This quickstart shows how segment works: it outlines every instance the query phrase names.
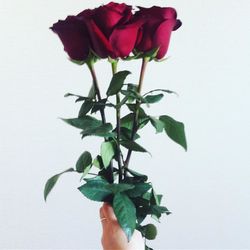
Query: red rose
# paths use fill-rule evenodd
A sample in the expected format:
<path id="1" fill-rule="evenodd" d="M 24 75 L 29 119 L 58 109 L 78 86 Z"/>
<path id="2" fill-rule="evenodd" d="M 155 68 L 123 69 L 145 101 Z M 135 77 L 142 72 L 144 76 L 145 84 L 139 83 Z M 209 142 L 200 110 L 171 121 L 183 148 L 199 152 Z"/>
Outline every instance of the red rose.
<path id="1" fill-rule="evenodd" d="M 80 13 L 76 16 L 69 16 L 63 21 L 59 21 L 53 25 L 52 29 L 60 38 L 64 46 L 65 50 L 72 59 L 79 60 L 85 60 L 88 56 L 90 49 L 97 55 L 102 58 L 110 57 L 115 58 L 119 57 L 123 58 L 129 55 L 134 48 L 137 38 L 138 31 L 141 21 L 139 20 L 133 23 L 132 14 L 132 7 L 125 4 L 120 4 L 111 2 L 111 3 L 104 5 L 92 10 L 88 9 Z"/>
<path id="2" fill-rule="evenodd" d="M 62 42 L 64 46 L 64 50 L 68 53 L 69 57 L 74 60 L 84 60 L 89 56 L 90 41 L 87 29 L 85 25 L 78 19 L 74 16 L 69 16 L 63 21 L 59 20 L 58 22 L 54 24 L 51 28 L 55 33 L 57 33 Z"/>
<path id="3" fill-rule="evenodd" d="M 155 48 L 159 48 L 156 58 L 159 59 L 163 58 L 167 52 L 169 44 L 171 33 L 174 30 L 178 29 L 181 25 L 181 21 L 177 19 L 177 14 L 175 9 L 167 7 L 165 8 L 154 6 L 150 8 L 139 7 L 140 10 L 135 14 L 136 19 L 140 20 L 144 20 L 144 23 L 140 30 L 136 46 L 136 49 L 141 52 L 147 52 Z"/>

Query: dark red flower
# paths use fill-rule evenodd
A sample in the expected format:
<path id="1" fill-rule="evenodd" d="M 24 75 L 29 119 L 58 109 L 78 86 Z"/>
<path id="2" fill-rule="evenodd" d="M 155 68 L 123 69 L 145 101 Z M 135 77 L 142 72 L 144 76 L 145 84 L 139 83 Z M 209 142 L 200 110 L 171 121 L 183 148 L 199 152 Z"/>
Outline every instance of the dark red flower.
<path id="1" fill-rule="evenodd" d="M 64 46 L 64 50 L 68 53 L 69 57 L 75 60 L 84 60 L 89 56 L 90 41 L 87 29 L 84 23 L 74 16 L 69 16 L 63 21 L 59 20 L 58 22 L 54 24 L 51 28 L 55 33 L 57 33 L 62 42 Z"/>
<path id="2" fill-rule="evenodd" d="M 135 15 L 136 20 L 144 20 L 144 23 L 141 28 L 137 40 L 136 49 L 141 52 L 147 52 L 153 50 L 151 49 L 159 48 L 156 58 L 159 59 L 163 58 L 166 55 L 169 45 L 171 33 L 174 30 L 178 29 L 181 25 L 181 21 L 177 19 L 177 14 L 175 9 L 167 7 L 165 8 L 154 6 L 150 8 L 139 7 L 139 11 Z"/>
<path id="3" fill-rule="evenodd" d="M 60 21 L 53 25 L 52 30 L 59 35 L 65 50 L 72 59 L 79 60 L 86 60 L 91 49 L 96 55 L 102 58 L 110 57 L 115 58 L 119 57 L 123 58 L 128 56 L 134 48 L 137 39 L 138 31 L 142 22 L 139 20 L 135 21 L 132 17 L 132 7 L 125 4 L 120 4 L 111 2 L 111 3 L 101 6 L 92 10 L 88 9 L 83 11 L 76 16 L 67 17 L 65 21 Z"/>

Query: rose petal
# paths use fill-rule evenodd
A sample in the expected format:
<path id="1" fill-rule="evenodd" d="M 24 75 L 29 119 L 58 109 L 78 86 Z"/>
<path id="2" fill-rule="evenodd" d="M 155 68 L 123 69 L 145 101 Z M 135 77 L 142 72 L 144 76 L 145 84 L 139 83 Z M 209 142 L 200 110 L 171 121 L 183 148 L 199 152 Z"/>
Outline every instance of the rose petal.
<path id="1" fill-rule="evenodd" d="M 182 22 L 178 19 L 176 21 L 176 25 L 174 26 L 173 31 L 174 31 L 181 27 L 182 26 Z"/>
<path id="2" fill-rule="evenodd" d="M 86 9 L 84 10 L 77 15 L 77 17 L 81 20 L 87 19 L 91 19 L 92 17 L 95 13 L 95 8 L 94 10 L 88 9 Z"/>
<path id="3" fill-rule="evenodd" d="M 141 26 L 138 31 L 136 43 L 136 46 L 135 44 L 136 50 L 137 48 L 140 44 L 142 42 L 143 36 L 143 30 Z"/>
<path id="4" fill-rule="evenodd" d="M 113 29 L 122 18 L 123 17 L 122 13 L 117 12 L 110 9 L 105 6 L 102 6 L 98 8 L 97 7 L 96 12 L 93 18 L 95 22 L 98 26 L 103 32 L 106 36 L 107 37 L 109 37 L 113 30 Z"/>
<path id="5" fill-rule="evenodd" d="M 105 36 L 98 27 L 93 20 L 86 20 L 85 22 L 88 29 L 90 38 L 91 38 L 91 42 L 93 50 L 99 57 L 104 58 L 108 57 L 109 56 L 113 56 L 113 53 L 112 48 L 109 42 Z"/>
<path id="6" fill-rule="evenodd" d="M 117 11 L 118 13 L 122 14 L 122 18 L 119 23 L 120 24 L 124 24 L 128 22 L 132 17 L 133 16 L 132 11 L 132 6 L 125 4 L 126 3 L 119 4 L 111 2 L 110 4 L 106 5 L 106 7 L 111 9 L 111 7 L 113 11 Z"/>
<path id="7" fill-rule="evenodd" d="M 120 3 L 109 2 L 111 3 L 109 3 L 105 5 L 104 6 L 114 11 L 116 11 L 121 14 L 122 14 L 128 10 L 132 11 L 132 6 L 128 5 L 127 5 L 124 3 L 118 4 Z"/>
<path id="8" fill-rule="evenodd" d="M 117 28 L 114 30 L 110 37 L 110 43 L 113 49 L 115 56 L 115 57 L 119 57 L 123 58 L 129 56 L 129 55 L 132 51 L 134 49 L 137 38 L 138 32 L 140 25 L 139 23 L 133 23 L 131 24 L 125 25 Z"/>
<path id="9" fill-rule="evenodd" d="M 168 7 L 162 7 L 154 6 L 150 8 L 138 7 L 140 11 L 136 12 L 136 15 L 143 16 L 150 18 L 155 18 L 159 20 L 160 19 L 176 19 L 177 15 L 176 11 L 174 8 Z"/>
<path id="10" fill-rule="evenodd" d="M 161 8 L 161 10 L 160 10 L 158 15 L 163 15 L 161 16 L 165 19 L 176 19 L 177 15 L 177 13 L 175 9 L 170 7 L 166 7 L 168 8 Z"/>
<path id="11" fill-rule="evenodd" d="M 93 16 L 92 16 L 95 22 L 101 30 L 106 36 L 107 37 L 109 37 L 113 30 L 118 24 L 120 25 L 124 24 L 128 21 L 129 21 L 132 16 L 132 7 L 125 4 L 121 4 L 111 2 L 111 3 L 107 4 L 95 9 Z"/>
<path id="12" fill-rule="evenodd" d="M 82 22 L 75 17 L 73 16 L 68 16 L 65 21 L 60 20 L 51 27 L 52 31 L 56 33 L 58 35 L 64 46 L 64 50 L 68 53 L 69 57 L 73 59 L 74 60 L 84 60 L 88 57 L 89 51 L 90 42 L 88 37 L 87 30 L 83 22 Z"/>
<path id="13" fill-rule="evenodd" d="M 153 49 L 152 37 L 153 37 L 155 29 L 153 30 L 151 29 L 149 25 L 145 25 L 141 28 L 143 29 L 138 33 L 138 38 L 137 42 L 136 47 L 137 50 L 142 52 L 146 52 L 152 49 Z"/>
<path id="14" fill-rule="evenodd" d="M 160 59 L 164 57 L 167 52 L 169 45 L 171 33 L 176 24 L 176 20 L 172 19 L 168 20 L 167 20 L 161 23 L 157 29 L 153 38 L 153 48 L 158 48 L 159 46 L 159 50 L 157 55 L 157 59 Z"/>

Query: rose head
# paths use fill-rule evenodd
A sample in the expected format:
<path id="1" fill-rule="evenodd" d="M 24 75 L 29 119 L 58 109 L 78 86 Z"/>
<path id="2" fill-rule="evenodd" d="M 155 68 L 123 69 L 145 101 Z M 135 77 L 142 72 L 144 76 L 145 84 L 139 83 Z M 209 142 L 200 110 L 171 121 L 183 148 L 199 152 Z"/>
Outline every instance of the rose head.
<path id="1" fill-rule="evenodd" d="M 69 16 L 63 21 L 59 20 L 58 22 L 54 24 L 51 28 L 55 33 L 57 33 L 62 42 L 64 46 L 64 49 L 68 54 L 71 59 L 80 61 L 84 60 L 88 57 L 89 53 L 90 45 L 90 41 L 87 29 L 83 22 L 74 16 Z"/>
<path id="2" fill-rule="evenodd" d="M 91 51 L 99 57 L 104 58 L 110 57 L 115 58 L 119 57 L 123 58 L 128 56 L 134 48 L 136 42 L 138 31 L 141 21 L 134 22 L 132 16 L 132 7 L 125 4 L 120 4 L 111 2 L 111 3 L 101 6 L 92 10 L 88 9 L 83 11 L 75 16 L 69 16 L 63 21 L 59 21 L 53 25 L 51 29 L 58 35 L 64 45 L 64 49 L 68 54 L 71 59 L 78 60 L 86 60 L 90 52 Z"/>
<path id="3" fill-rule="evenodd" d="M 177 14 L 175 9 L 167 7 L 165 8 L 154 6 L 150 8 L 139 7 L 139 11 L 135 15 L 136 20 L 144 20 L 144 23 L 140 29 L 137 41 L 136 48 L 139 51 L 144 53 L 153 50 L 151 49 L 159 48 L 156 58 L 159 59 L 163 58 L 167 52 L 170 40 L 171 32 L 178 29 L 181 25 L 181 21 L 177 19 Z"/>

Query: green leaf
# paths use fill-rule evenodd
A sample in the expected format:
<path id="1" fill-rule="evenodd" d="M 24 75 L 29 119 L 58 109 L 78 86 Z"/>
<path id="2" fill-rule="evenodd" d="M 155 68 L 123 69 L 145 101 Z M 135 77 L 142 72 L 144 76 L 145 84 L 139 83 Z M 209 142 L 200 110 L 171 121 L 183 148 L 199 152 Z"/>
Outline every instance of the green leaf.
<path id="1" fill-rule="evenodd" d="M 87 151 L 85 151 L 79 158 L 76 164 L 76 168 L 77 172 L 82 173 L 84 172 L 86 168 L 90 166 L 92 163 L 92 158 L 91 154 Z"/>
<path id="2" fill-rule="evenodd" d="M 93 105 L 94 105 L 92 101 L 86 100 L 82 105 L 79 112 L 78 117 L 78 118 L 86 116 L 87 113 L 92 109 Z"/>
<path id="3" fill-rule="evenodd" d="M 163 195 L 158 194 L 156 195 L 158 200 L 158 204 L 160 205 L 162 200 Z"/>
<path id="4" fill-rule="evenodd" d="M 148 117 L 144 110 L 144 108 L 143 110 L 140 106 L 139 109 L 139 117 L 142 118 L 147 118 Z M 127 104 L 127 106 L 129 109 L 131 111 L 135 113 L 136 111 L 137 105 L 135 104 Z"/>
<path id="5" fill-rule="evenodd" d="M 140 224 L 144 221 L 147 216 L 148 215 L 146 210 L 145 207 L 137 207 L 136 212 L 137 222 Z"/>
<path id="6" fill-rule="evenodd" d="M 150 200 L 151 205 L 160 205 L 160 201 L 159 198 L 155 192 L 153 188 L 152 188 Z"/>
<path id="7" fill-rule="evenodd" d="M 126 97 L 127 97 L 128 100 L 135 100 L 135 99 L 140 102 L 145 103 L 147 102 L 145 98 L 138 93 L 137 90 L 135 91 L 131 89 L 129 90 L 121 90 L 120 92 Z"/>
<path id="8" fill-rule="evenodd" d="M 134 104 L 126 104 L 126 105 L 130 111 L 134 112 L 135 114 L 136 108 L 137 105 L 133 103 Z"/>
<path id="9" fill-rule="evenodd" d="M 156 216 L 158 218 L 160 218 L 161 214 L 166 214 L 168 215 L 172 213 L 166 208 L 167 207 L 156 205 L 152 205 L 150 208 L 152 214 Z"/>
<path id="10" fill-rule="evenodd" d="M 121 127 L 124 127 L 128 129 L 132 130 L 133 126 L 134 118 L 135 114 L 133 113 L 129 113 L 129 114 L 121 118 Z M 146 125 L 149 120 L 148 116 L 144 117 L 145 116 L 139 116 L 139 121 L 138 121 L 140 125 L 140 129 L 141 128 Z"/>
<path id="11" fill-rule="evenodd" d="M 154 240 L 156 238 L 157 234 L 157 227 L 156 229 L 155 225 L 151 224 L 148 224 L 142 227 L 143 229 L 145 238 L 149 240 Z"/>
<path id="12" fill-rule="evenodd" d="M 95 102 L 91 111 L 91 113 L 95 113 L 99 111 L 104 109 L 107 101 L 106 97 L 105 99 L 103 99 L 97 102 Z"/>
<path id="13" fill-rule="evenodd" d="M 128 71 L 120 71 L 113 75 L 112 79 L 106 94 L 108 95 L 106 96 L 111 96 L 117 94 L 121 89 L 127 76 L 132 73 Z"/>
<path id="14" fill-rule="evenodd" d="M 76 60 L 69 58 L 70 61 L 76 64 L 81 66 L 82 65 L 86 62 L 84 61 Z"/>
<path id="15" fill-rule="evenodd" d="M 134 84 L 128 84 L 127 87 L 127 91 L 133 90 L 131 91 L 133 92 L 137 92 L 138 88 L 138 85 Z M 135 97 L 136 98 L 130 97 L 128 96 L 128 102 L 131 102 L 135 100 L 137 98 Z"/>
<path id="16" fill-rule="evenodd" d="M 69 96 L 77 97 L 76 101 L 74 102 L 87 101 L 91 101 L 93 100 L 89 97 L 82 96 L 70 93 L 67 93 L 63 96 L 66 97 L 71 97 Z"/>
<path id="17" fill-rule="evenodd" d="M 100 126 L 102 123 L 101 121 L 96 119 L 96 118 L 89 116 L 83 116 L 85 117 L 76 118 L 66 119 L 62 119 L 62 120 L 70 125 L 80 129 L 84 129 L 84 130 L 89 128 L 96 127 Z"/>
<path id="18" fill-rule="evenodd" d="M 137 52 L 136 55 L 130 56 L 128 56 L 122 59 L 125 61 L 129 61 L 134 60 L 139 58 L 139 56 L 140 56 L 144 53 L 140 52 Z"/>
<path id="19" fill-rule="evenodd" d="M 156 129 L 156 133 L 161 133 L 163 131 L 165 124 L 160 120 L 154 117 L 150 116 L 149 118 L 151 123 L 155 128 Z"/>
<path id="20" fill-rule="evenodd" d="M 159 48 L 154 48 L 151 50 L 145 53 L 143 53 L 143 57 L 147 57 L 150 58 L 151 61 L 153 59 L 156 58 L 157 55 L 160 48 L 158 47 Z"/>
<path id="21" fill-rule="evenodd" d="M 139 224 L 141 224 L 147 216 L 148 215 L 150 214 L 150 204 L 148 200 L 141 197 L 135 197 L 137 198 L 132 198 L 133 201 L 136 206 L 136 210 L 137 222 Z"/>
<path id="22" fill-rule="evenodd" d="M 146 126 L 149 121 L 149 120 L 148 116 L 147 118 L 139 119 L 139 129 L 141 129 L 145 126 Z"/>
<path id="23" fill-rule="evenodd" d="M 120 135 L 122 140 L 130 140 L 132 137 L 132 130 L 129 129 L 124 127 L 121 127 L 120 130 Z M 136 133 L 134 136 L 134 140 L 136 140 L 140 138 L 139 134 Z"/>
<path id="24" fill-rule="evenodd" d="M 121 92 L 120 90 L 121 94 L 125 96 L 125 98 L 126 96 L 128 101 L 130 99 L 133 100 L 137 99 L 137 92 L 132 90 L 121 90 Z"/>
<path id="25" fill-rule="evenodd" d="M 129 173 L 137 179 L 143 182 L 147 181 L 148 179 L 148 177 L 146 175 L 142 174 L 130 169 L 127 169 Z"/>
<path id="26" fill-rule="evenodd" d="M 116 106 L 117 109 L 121 109 L 122 106 L 125 105 L 128 100 L 129 99 L 125 96 Z"/>
<path id="27" fill-rule="evenodd" d="M 178 121 L 177 121 L 170 117 L 165 115 L 164 115 L 159 118 L 164 124 L 165 131 L 170 138 L 174 141 L 180 145 L 186 150 L 187 150 L 187 145 L 185 133 L 184 124 Z"/>
<path id="28" fill-rule="evenodd" d="M 127 237 L 128 241 L 130 241 L 136 226 L 136 209 L 133 203 L 126 194 L 122 193 L 116 193 L 114 197 L 113 202 L 113 206 L 114 212 L 120 225 Z"/>
<path id="29" fill-rule="evenodd" d="M 108 141 L 109 142 L 103 142 L 101 145 L 101 155 L 103 163 L 105 168 L 108 167 L 115 154 L 115 150 L 114 145 L 112 142 Z"/>
<path id="30" fill-rule="evenodd" d="M 78 188 L 81 193 L 89 199 L 95 201 L 106 201 L 111 194 L 112 196 L 112 192 L 106 187 L 110 184 L 107 181 L 102 178 L 98 176 L 99 177 L 97 177 L 87 180 L 86 179 L 87 183 L 83 185 Z"/>
<path id="31" fill-rule="evenodd" d="M 47 181 L 45 185 L 44 192 L 44 199 L 46 202 L 47 198 L 48 194 L 49 194 L 57 182 L 60 176 L 65 173 L 68 172 L 72 172 L 76 171 L 72 168 L 70 168 L 66 170 L 56 175 L 55 175 L 49 179 Z"/>
<path id="32" fill-rule="evenodd" d="M 89 91 L 88 96 L 90 99 L 94 99 L 96 95 L 95 87 L 93 83 Z"/>
<path id="33" fill-rule="evenodd" d="M 110 123 L 106 123 L 106 124 L 101 125 L 97 127 L 90 128 L 82 131 L 81 134 L 82 134 L 82 138 L 83 138 L 87 136 L 91 136 L 108 137 L 112 137 L 115 135 L 111 132 L 112 130 L 113 129 L 111 124 Z"/>
<path id="34" fill-rule="evenodd" d="M 113 180 L 114 174 L 111 174 L 110 168 L 104 168 L 104 165 L 103 168 L 98 172 L 98 176 L 100 176 L 109 182 L 109 183 L 113 183 Z"/>
<path id="35" fill-rule="evenodd" d="M 136 186 L 132 189 L 127 191 L 126 194 L 130 197 L 132 198 L 141 196 L 148 191 L 151 187 L 152 186 L 148 183 L 136 183 L 138 184 L 133 184 Z"/>
<path id="36" fill-rule="evenodd" d="M 121 145 L 128 149 L 133 150 L 131 151 L 142 152 L 149 152 L 137 143 L 133 141 L 121 141 Z"/>
<path id="37" fill-rule="evenodd" d="M 81 180 L 85 178 L 88 174 L 92 166 L 93 165 L 89 165 L 89 166 L 85 168 L 82 174 Z"/>
<path id="38" fill-rule="evenodd" d="M 150 206 L 150 204 L 149 200 L 146 199 L 142 197 L 136 197 L 132 198 L 133 201 L 137 208 L 140 207 L 144 207 L 144 210 L 147 211 L 148 211 L 148 210 Z"/>
<path id="39" fill-rule="evenodd" d="M 154 48 L 151 50 L 147 52 L 142 52 L 135 49 L 134 48 L 133 52 L 136 56 L 136 59 L 143 58 L 148 61 L 155 60 L 159 50 L 159 46 L 158 48 Z"/>
<path id="40" fill-rule="evenodd" d="M 163 94 L 158 94 L 156 95 L 148 95 L 145 97 L 146 103 L 152 104 L 155 103 L 159 102 L 164 96 Z"/>
<path id="41" fill-rule="evenodd" d="M 93 161 L 93 165 L 98 168 L 101 169 L 104 167 L 103 164 L 102 159 L 100 155 L 98 155 Z"/>
<path id="42" fill-rule="evenodd" d="M 89 97 L 85 97 L 71 93 L 67 93 L 63 96 L 66 97 L 70 97 L 71 96 L 79 98 L 85 98 L 86 100 L 90 98 Z"/>
<path id="43" fill-rule="evenodd" d="M 115 184 L 110 184 L 107 188 L 111 190 L 114 194 L 121 192 L 123 192 L 134 188 L 135 186 L 130 184 L 120 183 L 119 184 L 113 183 Z"/>
<path id="44" fill-rule="evenodd" d="M 130 83 L 128 84 L 127 85 L 127 90 L 132 90 L 136 92 L 137 92 L 138 88 L 138 84 L 134 84 Z"/>
<path id="45" fill-rule="evenodd" d="M 177 96 L 179 95 L 175 92 L 170 90 L 164 89 L 156 89 L 152 90 L 143 95 L 145 98 L 145 96 L 154 92 L 164 92 L 170 94 L 176 94 Z"/>
<path id="46" fill-rule="evenodd" d="M 133 126 L 134 116 L 136 116 L 132 113 L 129 113 L 129 114 L 121 118 L 121 127 L 124 127 L 128 129 L 132 130 Z"/>

